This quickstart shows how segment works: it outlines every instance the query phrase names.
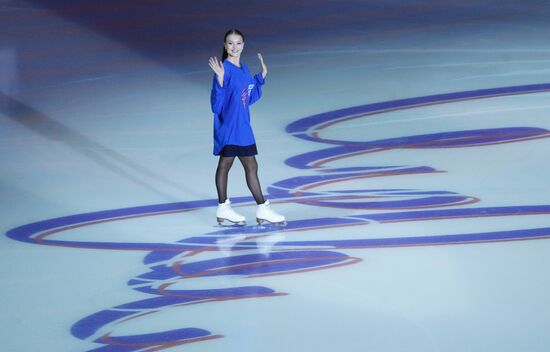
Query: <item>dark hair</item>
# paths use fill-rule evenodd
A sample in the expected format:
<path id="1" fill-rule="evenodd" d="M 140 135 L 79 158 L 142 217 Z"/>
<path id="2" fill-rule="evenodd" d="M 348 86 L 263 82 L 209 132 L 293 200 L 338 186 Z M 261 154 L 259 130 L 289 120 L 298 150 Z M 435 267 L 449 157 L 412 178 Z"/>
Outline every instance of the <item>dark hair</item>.
<path id="1" fill-rule="evenodd" d="M 244 41 L 245 39 L 243 33 L 237 29 L 231 29 L 226 32 L 224 38 L 224 44 L 225 44 L 226 40 L 229 35 L 235 34 L 241 36 L 242 40 Z M 224 45 L 222 55 L 222 63 L 228 56 L 228 54 L 226 50 Z"/>

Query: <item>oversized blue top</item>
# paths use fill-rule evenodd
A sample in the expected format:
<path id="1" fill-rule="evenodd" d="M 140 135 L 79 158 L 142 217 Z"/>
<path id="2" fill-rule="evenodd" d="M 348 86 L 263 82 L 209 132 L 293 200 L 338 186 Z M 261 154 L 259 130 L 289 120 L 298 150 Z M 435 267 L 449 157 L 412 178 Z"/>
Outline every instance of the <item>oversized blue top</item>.
<path id="1" fill-rule="evenodd" d="M 261 96 L 262 92 L 261 87 L 265 82 L 261 74 L 256 74 L 253 78 L 246 64 L 241 63 L 241 68 L 233 64 L 228 60 L 223 61 L 224 69 L 224 77 L 223 88 L 219 84 L 216 75 L 214 75 L 213 86 L 211 93 L 211 105 L 214 116 L 214 155 L 219 155 L 225 145 L 231 145 L 246 146 L 256 143 L 250 122 L 249 106 L 256 102 Z"/>

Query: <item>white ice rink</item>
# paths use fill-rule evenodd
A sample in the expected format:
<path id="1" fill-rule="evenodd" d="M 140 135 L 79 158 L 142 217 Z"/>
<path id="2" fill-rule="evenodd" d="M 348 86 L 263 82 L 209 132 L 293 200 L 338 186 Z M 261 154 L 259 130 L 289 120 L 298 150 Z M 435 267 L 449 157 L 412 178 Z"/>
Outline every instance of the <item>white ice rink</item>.
<path id="1" fill-rule="evenodd" d="M 233 3 L 119 0 L 103 7 L 92 2 L 56 0 L 48 2 L 0 1 L 0 192 L 1 260 L 0 350 L 8 352 L 47 351 L 92 351 L 357 352 L 452 352 L 550 351 L 550 279 L 550 161 L 550 4 L 546 1 L 489 1 L 456 3 L 449 1 L 243 2 Z M 211 73 L 207 57 L 220 54 L 224 32 L 234 26 L 246 34 L 243 59 L 254 72 L 259 70 L 255 52 L 263 53 L 269 71 L 261 100 L 250 109 L 258 148 L 259 175 L 264 194 L 288 220 L 287 227 L 254 224 L 255 204 L 248 191 L 241 166 L 236 162 L 229 176 L 229 197 L 249 221 L 246 227 L 219 227 L 214 216 L 217 202 L 214 174 L 218 159 L 212 155 Z"/>

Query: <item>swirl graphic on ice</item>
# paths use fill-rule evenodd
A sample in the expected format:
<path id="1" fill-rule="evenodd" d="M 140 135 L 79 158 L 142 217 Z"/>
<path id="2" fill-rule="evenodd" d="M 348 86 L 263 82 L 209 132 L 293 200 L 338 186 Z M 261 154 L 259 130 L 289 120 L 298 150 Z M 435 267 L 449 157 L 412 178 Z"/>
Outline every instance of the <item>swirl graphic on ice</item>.
<path id="1" fill-rule="evenodd" d="M 358 166 L 339 168 L 329 167 L 332 162 L 361 155 L 403 149 L 466 148 L 517 142 L 550 137 L 550 131 L 534 127 L 509 127 L 446 132 L 368 141 L 357 141 L 324 139 L 320 135 L 323 130 L 346 121 L 370 117 L 389 111 L 415 109 L 427 106 L 511 95 L 550 92 L 550 83 L 450 93 L 370 104 L 320 114 L 300 119 L 287 126 L 286 132 L 296 137 L 320 144 L 321 148 L 307 153 L 293 156 L 286 160 L 286 165 L 303 171 L 303 175 L 279 181 L 267 188 L 272 203 L 294 203 L 319 209 L 327 207 L 351 212 L 346 216 L 315 217 L 316 211 L 311 211 L 312 218 L 289 219 L 287 227 L 255 226 L 223 228 L 216 231 L 187 237 L 173 243 L 98 242 L 55 239 L 55 234 L 81 227 L 142 217 L 194 211 L 218 205 L 215 199 L 143 206 L 67 216 L 24 225 L 8 231 L 7 236 L 18 241 L 45 245 L 116 250 L 139 250 L 148 252 L 143 261 L 149 271 L 129 280 L 128 285 L 137 291 L 147 294 L 148 298 L 105 309 L 82 319 L 73 325 L 70 332 L 77 338 L 96 343 L 95 351 L 109 352 L 130 351 L 158 351 L 180 345 L 223 337 L 223 331 L 210 331 L 208 326 L 198 327 L 186 326 L 171 330 L 134 335 L 117 334 L 117 330 L 130 320 L 147 319 L 153 314 L 177 307 L 240 299 L 282 296 L 287 294 L 268 287 L 254 285 L 224 288 L 185 289 L 186 283 L 209 283 L 208 278 L 219 277 L 251 278 L 274 275 L 293 274 L 314 270 L 323 270 L 356 263 L 361 260 L 348 254 L 357 249 L 389 247 L 456 244 L 550 238 L 550 227 L 475 233 L 444 233 L 436 235 L 375 238 L 371 236 L 346 238 L 346 230 L 338 234 L 337 228 L 401 222 L 550 214 L 550 205 L 483 207 L 475 204 L 482 201 L 474 196 L 458 194 L 447 190 L 423 190 L 404 188 L 372 189 L 354 186 L 358 180 L 414 174 L 419 175 L 446 172 L 427 166 Z M 330 229 L 339 236 L 316 238 L 316 230 Z M 250 197 L 232 198 L 234 205 L 249 205 L 254 203 Z M 301 240 L 292 237 L 304 233 Z"/>

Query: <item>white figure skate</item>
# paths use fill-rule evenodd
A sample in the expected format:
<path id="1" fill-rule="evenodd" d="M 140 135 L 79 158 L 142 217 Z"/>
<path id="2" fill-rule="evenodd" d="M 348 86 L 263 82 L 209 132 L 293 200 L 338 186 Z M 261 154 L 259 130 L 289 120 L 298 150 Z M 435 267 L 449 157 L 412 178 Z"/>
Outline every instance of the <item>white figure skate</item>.
<path id="1" fill-rule="evenodd" d="M 281 225 L 286 225 L 285 217 L 275 211 L 271 209 L 269 201 L 265 201 L 265 203 L 258 206 L 256 213 L 256 219 L 259 225 L 266 221 L 272 224 Z"/>
<path id="2" fill-rule="evenodd" d="M 245 217 L 241 215 L 234 211 L 231 207 L 231 203 L 228 198 L 224 203 L 218 204 L 216 213 L 218 224 L 222 225 L 222 223 L 226 220 L 234 224 L 242 226 L 246 225 Z"/>

